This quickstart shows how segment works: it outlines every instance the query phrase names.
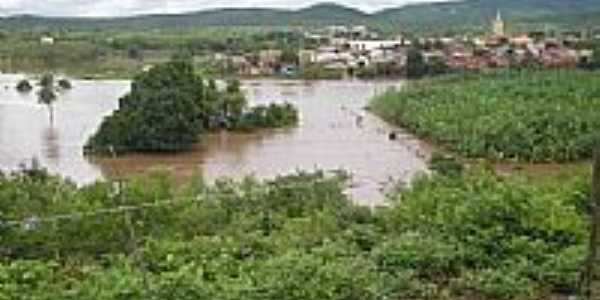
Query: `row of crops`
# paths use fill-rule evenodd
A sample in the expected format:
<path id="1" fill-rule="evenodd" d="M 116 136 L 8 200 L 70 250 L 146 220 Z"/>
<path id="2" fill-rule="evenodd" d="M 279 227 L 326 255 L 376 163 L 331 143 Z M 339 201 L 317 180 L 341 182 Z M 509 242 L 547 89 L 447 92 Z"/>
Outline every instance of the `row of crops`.
<path id="1" fill-rule="evenodd" d="M 421 136 L 448 147 L 465 157 L 534 162 L 566 162 L 590 158 L 596 134 L 600 129 L 600 72 L 552 70 L 539 72 L 531 71 L 506 72 L 482 75 L 455 76 L 414 83 L 399 91 L 389 91 L 373 101 L 370 108 L 387 120 L 402 126 Z"/>

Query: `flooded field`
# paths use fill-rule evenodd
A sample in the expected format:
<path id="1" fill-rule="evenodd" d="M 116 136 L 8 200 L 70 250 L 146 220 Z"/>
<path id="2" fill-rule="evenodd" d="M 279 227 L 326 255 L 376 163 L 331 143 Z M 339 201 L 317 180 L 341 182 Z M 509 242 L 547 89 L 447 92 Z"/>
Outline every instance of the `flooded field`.
<path id="1" fill-rule="evenodd" d="M 168 168 L 180 180 L 199 172 L 209 181 L 223 177 L 238 179 L 251 175 L 261 178 L 269 178 L 301 170 L 347 170 L 354 177 L 347 191 L 357 202 L 368 205 L 381 203 L 384 191 L 397 182 L 407 182 L 416 174 L 426 169 L 427 148 L 417 140 L 363 110 L 370 97 L 391 87 L 398 86 L 400 82 L 327 81 L 309 82 L 264 80 L 243 82 L 243 86 L 250 103 L 291 102 L 299 107 L 302 123 L 295 129 L 267 131 L 251 134 L 223 133 L 204 136 L 194 150 L 174 155 L 128 155 L 117 158 L 89 158 L 83 156 L 82 147 L 89 136 L 95 131 L 102 118 L 117 107 L 118 98 L 128 91 L 128 81 L 75 81 L 73 90 L 62 93 L 54 107 L 54 122 L 50 123 L 49 108 L 37 103 L 35 92 L 23 95 L 15 91 L 14 86 L 24 76 L 0 75 L 0 167 L 4 170 L 13 170 L 35 158 L 52 172 L 68 177 L 81 184 L 89 183 L 106 177 L 112 178 L 142 173 L 157 167 Z M 398 132 L 397 140 L 388 139 L 391 132 Z"/>

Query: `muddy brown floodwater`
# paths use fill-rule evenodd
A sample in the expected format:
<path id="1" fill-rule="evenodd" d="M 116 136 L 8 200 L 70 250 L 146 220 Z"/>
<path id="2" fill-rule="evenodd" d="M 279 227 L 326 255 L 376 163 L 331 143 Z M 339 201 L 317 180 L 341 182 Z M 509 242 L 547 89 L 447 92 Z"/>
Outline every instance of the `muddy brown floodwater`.
<path id="1" fill-rule="evenodd" d="M 301 123 L 296 129 L 272 130 L 250 134 L 222 133 L 205 136 L 193 150 L 178 154 L 160 155 L 133 154 L 115 158 L 88 158 L 83 156 L 82 148 L 86 140 L 96 129 L 104 116 L 108 115 L 118 106 L 118 98 L 128 91 L 128 81 L 74 81 L 72 90 L 61 93 L 54 109 L 54 123 L 50 123 L 48 108 L 37 103 L 35 92 L 20 95 L 14 88 L 23 75 L 0 75 L 0 166 L 4 171 L 18 169 L 20 164 L 29 163 L 33 157 L 51 172 L 70 178 L 81 185 L 105 178 L 143 173 L 160 166 L 171 170 L 176 178 L 185 179 L 199 172 L 209 181 L 224 177 L 239 179 L 251 175 L 261 179 L 266 179 L 300 170 L 345 170 L 354 176 L 346 192 L 357 202 L 366 205 L 382 204 L 385 191 L 399 182 L 407 183 L 418 173 L 426 171 L 426 158 L 429 152 L 427 147 L 416 139 L 364 110 L 370 98 L 388 88 L 397 87 L 403 83 L 396 81 L 313 81 L 309 82 L 269 80 L 244 81 L 243 87 L 251 105 L 286 101 L 295 104 L 300 109 Z M 397 140 L 390 141 L 389 132 L 398 132 Z"/>

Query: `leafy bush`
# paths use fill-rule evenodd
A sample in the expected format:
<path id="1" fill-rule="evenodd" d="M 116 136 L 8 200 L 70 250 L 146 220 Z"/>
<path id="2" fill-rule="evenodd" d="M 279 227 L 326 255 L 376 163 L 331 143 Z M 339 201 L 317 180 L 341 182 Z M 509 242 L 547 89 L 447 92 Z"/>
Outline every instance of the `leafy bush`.
<path id="1" fill-rule="evenodd" d="M 342 79 L 344 75 L 344 71 L 333 69 L 328 69 L 322 66 L 317 65 L 311 66 L 303 68 L 302 69 L 299 75 L 300 78 L 307 80 L 335 80 Z"/>
<path id="2" fill-rule="evenodd" d="M 247 112 L 243 114 L 235 126 L 237 130 L 248 131 L 257 128 L 280 128 L 293 126 L 297 124 L 298 120 L 298 111 L 294 106 L 288 103 L 280 105 L 278 104 L 271 104 L 267 106 L 263 105 L 260 105 L 253 107 Z"/>
<path id="3" fill-rule="evenodd" d="M 22 79 L 24 80 L 19 81 L 16 87 L 17 91 L 21 92 L 22 93 L 30 92 L 33 88 L 33 87 L 30 82 L 26 79 Z"/>
<path id="4" fill-rule="evenodd" d="M 430 160 L 430 169 L 442 175 L 447 176 L 457 176 L 461 175 L 464 169 L 463 165 L 455 158 L 451 156 L 442 154 L 437 152 L 434 152 Z"/>
<path id="5" fill-rule="evenodd" d="M 80 187 L 53 177 L 31 177 L 25 173 L 0 177 L 0 210 L 5 220 L 39 221 L 5 227 L 0 233 L 0 299 L 318 299 L 432 299 L 470 297 L 478 299 L 534 299 L 548 291 L 571 293 L 576 290 L 578 270 L 585 256 L 588 228 L 586 212 L 577 207 L 579 199 L 590 195 L 579 179 L 560 183 L 530 185 L 518 179 L 500 179 L 485 171 L 471 170 L 458 177 L 436 175 L 418 180 L 409 189 L 390 198 L 390 207 L 371 210 L 355 206 L 343 195 L 344 177 L 320 172 L 295 174 L 264 183 L 249 179 L 239 183 L 224 181 L 209 186 L 198 180 L 181 187 L 174 186 L 166 173 L 159 172 L 149 177 L 134 180 L 116 190 L 110 182 Z M 145 207 L 139 210 L 109 213 L 105 210 L 125 205 Z M 44 219 L 55 215 L 74 215 L 52 221 Z"/>
<path id="6" fill-rule="evenodd" d="M 58 86 L 63 89 L 67 90 L 72 88 L 72 83 L 68 80 L 63 78 L 58 81 Z"/>
<path id="7" fill-rule="evenodd" d="M 391 91 L 374 100 L 371 105 L 373 110 L 387 120 L 403 126 L 419 135 L 427 137 L 467 157 L 534 162 L 563 162 L 589 158 L 600 130 L 600 81 L 597 73 L 582 71 L 547 71 L 543 72 L 523 71 L 464 77 L 455 76 L 410 85 L 401 91 Z"/>

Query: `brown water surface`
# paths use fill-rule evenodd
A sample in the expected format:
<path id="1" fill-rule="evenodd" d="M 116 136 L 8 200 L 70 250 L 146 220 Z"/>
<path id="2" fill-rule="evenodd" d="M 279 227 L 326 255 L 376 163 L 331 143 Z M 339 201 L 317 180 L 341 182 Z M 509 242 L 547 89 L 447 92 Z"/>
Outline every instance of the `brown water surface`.
<path id="1" fill-rule="evenodd" d="M 370 205 L 380 203 L 383 198 L 383 192 L 397 182 L 408 182 L 416 174 L 426 170 L 425 158 L 428 154 L 427 147 L 411 136 L 388 124 L 363 110 L 369 98 L 387 88 L 400 86 L 401 82 L 327 81 L 308 82 L 265 80 L 243 82 L 244 89 L 252 105 L 287 101 L 299 106 L 302 124 L 293 129 L 263 131 L 251 134 L 223 133 L 208 135 L 191 151 L 174 155 L 128 155 L 117 158 L 85 158 L 82 153 L 82 147 L 89 136 L 95 131 L 103 116 L 110 114 L 117 106 L 117 99 L 128 91 L 128 81 L 73 81 L 74 89 L 62 93 L 54 107 L 54 123 L 50 123 L 48 108 L 37 103 L 35 92 L 21 95 L 13 89 L 22 75 L 0 75 L 0 167 L 4 170 L 16 170 L 21 163 L 30 161 L 35 156 L 41 164 L 52 172 L 68 177 L 81 184 L 89 183 L 104 178 L 143 173 L 160 166 L 173 171 L 176 178 L 185 179 L 199 172 L 209 181 L 223 177 L 238 179 L 251 175 L 261 178 L 272 178 L 279 174 L 288 174 L 297 170 L 348 170 L 354 177 L 347 191 L 358 203 Z M 392 142 L 387 136 L 393 131 L 398 131 L 398 139 Z"/>

